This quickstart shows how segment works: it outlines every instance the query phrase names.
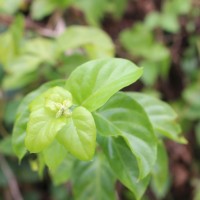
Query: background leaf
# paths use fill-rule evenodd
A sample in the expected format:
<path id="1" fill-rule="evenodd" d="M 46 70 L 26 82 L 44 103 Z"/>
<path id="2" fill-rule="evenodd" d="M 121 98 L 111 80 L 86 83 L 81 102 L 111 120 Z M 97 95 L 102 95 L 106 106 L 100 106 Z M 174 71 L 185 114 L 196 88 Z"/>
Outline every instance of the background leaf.
<path id="1" fill-rule="evenodd" d="M 100 29 L 92 27 L 78 26 L 71 26 L 60 36 L 57 39 L 59 49 L 63 52 L 66 52 L 67 50 L 80 48 L 81 47 L 83 48 L 91 59 L 106 57 L 113 57 L 114 55 L 114 46 L 112 41 L 110 37 L 104 32 Z"/>
<path id="2" fill-rule="evenodd" d="M 11 140 L 11 136 L 8 136 L 6 137 L 1 140 L 0 141 L 0 153 L 5 155 L 9 155 L 13 156 L 14 152 L 13 152 Z"/>
<path id="3" fill-rule="evenodd" d="M 94 26 L 95 24 L 95 26 L 99 25 L 100 20 L 103 18 L 106 8 L 108 3 L 107 0 L 95 0 L 97 1 L 89 0 L 76 0 L 74 5 L 83 11 L 84 11 L 85 16 L 88 23 Z"/>
<path id="4" fill-rule="evenodd" d="M 36 20 L 40 20 L 46 16 L 52 13 L 56 9 L 67 8 L 73 0 L 58 0 L 60 1 L 52 0 L 34 0 L 32 5 L 31 8 L 31 16 Z"/>

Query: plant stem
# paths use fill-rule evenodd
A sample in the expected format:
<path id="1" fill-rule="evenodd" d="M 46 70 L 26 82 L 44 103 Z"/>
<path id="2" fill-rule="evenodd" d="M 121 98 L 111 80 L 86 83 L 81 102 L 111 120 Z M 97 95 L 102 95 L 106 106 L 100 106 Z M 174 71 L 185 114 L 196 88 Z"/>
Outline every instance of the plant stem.
<path id="1" fill-rule="evenodd" d="M 16 178 L 7 162 L 4 157 L 0 154 L 0 167 L 6 178 L 8 182 L 8 186 L 12 197 L 13 199 L 14 200 L 23 200 L 23 198 L 20 192 Z"/>

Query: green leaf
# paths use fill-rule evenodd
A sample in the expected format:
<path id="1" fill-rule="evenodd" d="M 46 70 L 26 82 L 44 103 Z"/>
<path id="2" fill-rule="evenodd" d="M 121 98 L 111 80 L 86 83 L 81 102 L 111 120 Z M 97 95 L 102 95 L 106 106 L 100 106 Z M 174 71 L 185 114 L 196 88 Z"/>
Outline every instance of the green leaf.
<path id="1" fill-rule="evenodd" d="M 8 136 L 6 137 L 1 140 L 0 141 L 0 153 L 6 155 L 11 155 L 11 157 L 14 153 L 12 148 L 11 137 L 12 136 Z"/>
<path id="2" fill-rule="evenodd" d="M 163 9 L 164 13 L 168 13 L 172 15 L 177 15 L 186 14 L 190 11 L 192 3 L 190 0 L 183 0 L 185 1 L 179 0 L 169 0 L 171 1 L 166 1 L 163 7 Z M 178 16 L 177 17 L 178 19 Z"/>
<path id="3" fill-rule="evenodd" d="M 23 0 L 6 0 L 6 1 L 4 0 L 0 0 L 0 13 L 2 13 L 2 12 L 10 15 L 14 14 L 20 6 L 20 5 L 22 1 Z"/>
<path id="4" fill-rule="evenodd" d="M 31 75 L 40 67 L 42 63 L 54 64 L 56 60 L 57 56 L 57 51 L 55 47 L 55 43 L 53 40 L 41 38 L 35 38 L 37 39 L 32 39 L 26 42 L 22 51 L 15 59 L 11 59 L 10 64 L 7 66 L 6 71 L 8 72 L 8 76 L 6 76 L 3 82 L 3 84 L 4 88 L 9 89 L 13 89 L 21 87 L 26 85 L 36 79 L 37 79 L 37 76 L 29 76 Z M 38 48 L 33 48 L 33 47 L 37 47 Z"/>
<path id="5" fill-rule="evenodd" d="M 122 136 L 131 150 L 133 154 L 136 158 L 138 163 L 140 173 L 138 177 L 140 180 L 149 174 L 152 168 L 155 163 L 156 158 L 156 154 L 157 140 L 154 135 L 153 129 L 149 120 L 145 112 L 141 106 L 135 101 L 127 95 L 123 93 L 118 93 L 112 97 L 103 107 L 93 114 L 97 128 L 98 133 L 105 136 Z"/>
<path id="6" fill-rule="evenodd" d="M 162 15 L 158 12 L 154 11 L 155 12 L 151 12 L 145 17 L 145 21 L 144 22 L 146 27 L 150 29 L 151 30 L 155 29 L 155 28 L 160 26 L 160 15 Z"/>
<path id="7" fill-rule="evenodd" d="M 72 104 L 72 98 L 70 93 L 66 90 L 61 87 L 57 86 L 49 89 L 45 92 L 40 95 L 30 103 L 30 113 L 29 120 L 27 126 L 27 131 L 25 140 L 25 144 L 27 148 L 30 152 L 35 153 L 39 152 L 44 149 L 52 143 L 56 135 L 65 125 L 69 123 L 71 114 L 70 108 Z"/>
<path id="8" fill-rule="evenodd" d="M 20 102 L 21 102 L 21 99 L 12 99 L 12 101 L 7 102 L 4 109 L 4 118 L 3 116 L 5 123 L 5 124 L 9 126 L 12 125 L 15 119 L 16 114 L 17 110 L 18 107 Z"/>
<path id="9" fill-rule="evenodd" d="M 10 27 L 9 30 L 0 35 L 0 45 L 1 43 L 0 50 L 0 63 L 2 63 L 5 70 L 9 67 L 10 64 L 16 56 L 20 53 L 22 40 L 23 36 L 24 26 L 24 18 L 20 15 L 18 15 L 15 19 L 13 23 Z"/>
<path id="10" fill-rule="evenodd" d="M 98 155 L 94 157 L 94 158 L 91 162 L 87 162 L 79 161 L 75 162 L 74 167 L 72 180 L 74 192 L 75 199 L 80 200 L 84 200 L 88 199 L 93 200 L 116 200 L 115 187 L 115 177 L 105 159 L 102 155 Z"/>
<path id="11" fill-rule="evenodd" d="M 89 57 L 93 59 L 97 58 L 112 57 L 114 56 L 114 49 L 115 51 L 114 45 L 110 37 L 104 32 L 100 29 L 92 27 L 78 26 L 71 26 L 60 36 L 59 36 L 57 40 L 59 49 L 63 52 L 65 52 L 68 50 L 76 49 L 81 47 L 85 50 Z"/>
<path id="12" fill-rule="evenodd" d="M 174 33 L 177 33 L 180 29 L 180 24 L 178 20 L 178 17 L 176 15 L 169 13 L 163 13 L 163 15 L 161 15 L 161 19 L 159 20 L 161 20 L 160 25 L 161 23 L 161 28 L 162 28 L 167 31 Z"/>
<path id="13" fill-rule="evenodd" d="M 67 152 L 63 145 L 62 145 L 56 140 L 54 140 L 52 144 L 42 151 L 42 154 L 44 158 L 45 164 L 49 167 L 50 171 L 54 172 L 56 170 L 66 157 L 67 156 Z"/>
<path id="14" fill-rule="evenodd" d="M 183 93 L 183 97 L 186 102 L 187 102 L 188 106 L 188 108 L 186 110 L 186 117 L 192 120 L 199 120 L 200 118 L 200 95 L 199 90 L 200 92 L 200 86 L 199 82 L 192 84 L 185 89 Z"/>
<path id="15" fill-rule="evenodd" d="M 75 2 L 75 6 L 82 10 L 85 15 L 86 19 L 88 23 L 94 26 L 95 24 L 95 26 L 99 25 L 100 21 L 104 16 L 107 6 L 108 3 L 107 0 L 94 0 L 96 1 L 90 0 L 76 0 Z"/>
<path id="16" fill-rule="evenodd" d="M 143 82 L 146 86 L 153 86 L 153 83 L 154 85 L 156 81 L 159 76 L 160 66 L 158 66 L 156 62 L 148 61 L 144 60 L 146 61 L 143 61 L 139 64 L 143 67 L 144 71 L 143 69 L 143 74 L 141 78 Z"/>
<path id="17" fill-rule="evenodd" d="M 169 58 L 170 53 L 168 49 L 162 44 L 156 41 L 154 37 L 153 32 L 149 30 L 149 27 L 141 23 L 137 23 L 131 28 L 125 30 L 120 33 L 120 40 L 122 44 L 128 52 L 135 56 L 142 57 L 149 61 L 155 61 L 153 62 L 161 61 L 165 59 Z"/>
<path id="18" fill-rule="evenodd" d="M 73 71 L 66 83 L 66 87 L 71 93 L 75 102 L 73 103 L 86 107 L 90 111 L 94 111 L 103 105 L 111 96 L 124 87 L 125 87 L 136 81 L 142 74 L 142 68 L 139 68 L 131 62 L 127 60 L 116 58 L 110 59 L 99 59 L 92 61 L 90 61 L 80 66 Z"/>
<path id="19" fill-rule="evenodd" d="M 26 153 L 26 148 L 24 144 L 24 141 L 26 133 L 26 128 L 28 121 L 29 115 L 29 111 L 27 106 L 27 110 L 22 111 L 22 113 L 20 113 L 20 108 L 19 106 L 18 113 L 18 117 L 16 118 L 13 130 L 12 137 L 12 144 L 14 152 L 18 157 L 20 161 L 23 158 Z M 27 97 L 22 103 L 28 101 L 29 98 L 28 97 L 32 97 L 30 96 L 32 95 L 28 96 Z M 32 101 L 32 98 L 31 99 Z"/>
<path id="20" fill-rule="evenodd" d="M 43 108 L 33 110 L 30 114 L 29 119 L 27 126 L 27 131 L 25 139 L 25 145 L 28 150 L 32 153 L 37 153 L 41 151 L 51 144 L 53 141 L 57 133 L 64 127 L 66 123 L 66 119 L 64 117 L 60 118 L 55 118 L 57 117 L 53 116 Z"/>
<path id="21" fill-rule="evenodd" d="M 195 133 L 196 141 L 199 147 L 200 145 L 200 121 L 196 124 L 195 129 Z"/>
<path id="22" fill-rule="evenodd" d="M 38 73 L 36 72 L 30 72 L 32 73 L 28 73 L 24 74 L 22 72 L 21 74 L 19 73 L 15 74 L 13 73 L 9 74 L 3 79 L 3 83 L 2 86 L 4 90 L 18 90 L 25 86 L 28 86 L 29 83 L 32 83 L 37 80 L 38 76 Z"/>
<path id="23" fill-rule="evenodd" d="M 116 175 L 119 180 L 129 189 L 133 192 L 137 200 L 141 198 L 145 191 L 148 185 L 150 178 L 149 176 L 141 180 L 138 179 L 139 173 L 138 165 L 135 157 L 132 153 L 130 149 L 127 145 L 125 141 L 120 137 L 116 138 L 112 137 L 98 137 L 98 141 L 101 146 L 102 147 L 105 154 L 113 171 Z"/>
<path id="24" fill-rule="evenodd" d="M 31 7 L 31 15 L 33 19 L 37 20 L 41 20 L 41 19 L 55 11 L 56 9 L 61 8 L 59 9 L 64 9 L 68 7 L 73 0 L 58 0 L 60 1 L 52 0 L 34 0 Z"/>
<path id="25" fill-rule="evenodd" d="M 110 1 L 107 1 L 106 6 L 106 11 L 112 14 L 112 17 L 113 15 L 116 19 L 120 19 L 122 18 L 125 11 L 126 11 L 128 0 L 122 0 L 124 1 L 118 0 L 114 0 Z"/>
<path id="26" fill-rule="evenodd" d="M 144 57 L 150 53 L 152 53 L 148 50 L 154 45 L 154 36 L 147 26 L 145 26 L 141 23 L 137 23 L 131 28 L 126 29 L 121 32 L 119 37 L 120 41 L 125 48 L 127 50 L 132 54 L 136 56 L 144 56 Z"/>
<path id="27" fill-rule="evenodd" d="M 158 149 L 157 160 L 155 165 L 152 171 L 152 178 L 151 185 L 156 196 L 160 199 L 164 197 L 165 197 L 167 191 L 169 187 L 169 177 L 168 160 L 168 156 L 164 144 L 160 141 L 158 144 Z"/>
<path id="28" fill-rule="evenodd" d="M 95 151 L 96 143 L 96 129 L 93 117 L 89 111 L 83 107 L 78 107 L 73 110 L 71 118 L 69 120 L 68 124 L 62 128 L 62 130 L 58 133 L 56 137 L 60 143 L 64 145 L 67 150 L 73 155 L 79 159 L 82 160 L 91 160 L 93 157 Z"/>
<path id="29" fill-rule="evenodd" d="M 144 109 L 149 117 L 150 120 L 156 133 L 160 135 L 160 134 L 165 136 L 175 141 L 182 143 L 186 143 L 186 140 L 181 136 L 180 135 L 181 129 L 179 125 L 176 121 L 177 115 L 173 109 L 167 104 L 155 98 L 141 93 L 133 92 L 132 93 L 128 93 L 128 95 L 139 103 Z"/>
<path id="30" fill-rule="evenodd" d="M 64 183 L 68 181 L 72 176 L 73 165 L 74 163 L 74 158 L 72 158 L 68 153 L 68 155 L 58 167 L 55 171 L 51 171 L 50 173 L 53 180 L 53 182 L 55 185 L 59 185 Z"/>
<path id="31" fill-rule="evenodd" d="M 24 98 L 20 104 L 19 108 L 18 108 L 15 122 L 12 135 L 12 144 L 14 152 L 18 157 L 20 161 L 23 158 L 26 152 L 26 148 L 24 142 L 26 133 L 26 129 L 29 118 L 29 114 L 30 115 L 28 107 L 31 101 L 34 99 L 49 88 L 54 86 L 56 85 L 63 86 L 64 81 L 62 80 L 57 80 L 59 81 L 55 81 L 49 82 L 45 84 L 36 90 L 30 93 L 26 96 Z"/>

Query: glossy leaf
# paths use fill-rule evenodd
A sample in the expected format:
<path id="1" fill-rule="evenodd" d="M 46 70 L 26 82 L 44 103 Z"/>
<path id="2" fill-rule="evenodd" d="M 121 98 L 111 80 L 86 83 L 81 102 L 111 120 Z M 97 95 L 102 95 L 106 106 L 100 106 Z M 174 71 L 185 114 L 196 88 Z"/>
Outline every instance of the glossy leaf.
<path id="1" fill-rule="evenodd" d="M 14 152 L 18 157 L 20 161 L 23 158 L 26 152 L 26 148 L 24 144 L 25 137 L 26 133 L 26 129 L 29 118 L 29 111 L 28 106 L 33 99 L 34 99 L 49 88 L 55 86 L 55 85 L 59 85 L 62 86 L 64 82 L 65 81 L 59 80 L 57 81 L 53 81 L 45 84 L 36 90 L 30 93 L 26 96 L 24 98 L 20 104 L 19 108 L 18 108 L 15 122 L 12 135 L 12 144 Z"/>
<path id="2" fill-rule="evenodd" d="M 156 133 L 159 134 L 163 135 L 169 138 L 178 142 L 185 143 L 186 143 L 186 140 L 181 136 L 180 135 L 181 129 L 179 125 L 176 121 L 177 115 L 173 109 L 167 104 L 153 97 L 141 93 L 131 92 L 133 93 L 128 93 L 128 95 L 139 103 L 144 109 L 149 117 L 150 120 Z"/>
<path id="3" fill-rule="evenodd" d="M 74 70 L 67 81 L 66 86 L 67 90 L 70 91 L 76 104 L 81 105 L 88 109 L 90 111 L 94 111 L 100 107 L 115 93 L 124 87 L 125 87 L 136 81 L 142 74 L 142 69 L 134 65 L 134 64 L 127 60 L 116 58 L 111 59 L 99 59 L 92 61 L 90 61 L 80 66 Z"/>
<path id="4" fill-rule="evenodd" d="M 102 155 L 99 155 L 94 157 L 94 159 L 90 162 L 88 162 L 78 161 L 74 163 L 73 177 L 72 178 L 74 193 L 75 199 L 80 200 L 84 200 L 88 199 L 93 200 L 116 200 L 115 187 L 115 177 L 111 170 L 110 166 L 108 164 L 105 159 Z"/>
<path id="5" fill-rule="evenodd" d="M 138 165 L 135 157 L 132 153 L 130 149 L 127 145 L 125 141 L 120 137 L 116 138 L 112 137 L 106 137 L 100 136 L 99 138 L 98 136 L 98 141 L 108 159 L 110 165 L 113 171 L 116 175 L 119 180 L 129 189 L 133 192 L 137 200 L 141 198 L 144 193 L 146 189 L 150 179 L 149 176 L 141 180 L 138 179 L 139 173 Z"/>
<path id="6" fill-rule="evenodd" d="M 123 93 L 118 93 L 112 97 L 103 107 L 93 114 L 97 128 L 98 133 L 105 136 L 122 136 L 131 150 L 133 154 L 136 158 L 138 163 L 140 173 L 138 177 L 139 179 L 143 178 L 149 174 L 155 162 L 156 158 L 156 152 L 157 140 L 154 135 L 153 129 L 149 120 L 145 112 L 141 106 L 131 98 L 127 95 Z"/>
<path id="7" fill-rule="evenodd" d="M 96 145 L 96 129 L 95 124 L 93 118 L 91 114 L 88 110 L 83 107 L 78 107 L 73 110 L 71 118 L 69 120 L 68 124 L 62 128 L 62 130 L 58 133 L 57 138 L 59 142 L 65 146 L 65 147 L 70 153 L 76 157 L 81 160 L 91 160 L 94 154 Z"/>

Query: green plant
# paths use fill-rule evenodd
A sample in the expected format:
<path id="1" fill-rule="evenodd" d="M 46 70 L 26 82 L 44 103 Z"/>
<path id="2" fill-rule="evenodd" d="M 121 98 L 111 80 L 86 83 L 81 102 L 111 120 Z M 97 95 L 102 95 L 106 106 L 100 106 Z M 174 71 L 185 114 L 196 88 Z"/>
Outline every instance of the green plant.
<path id="1" fill-rule="evenodd" d="M 15 21 L 9 29 L 0 35 L 0 41 L 2 44 L 0 48 L 0 62 L 5 73 L 2 82 L 3 87 L 5 90 L 9 90 L 21 88 L 35 82 L 40 82 L 40 79 L 44 79 L 48 81 L 56 79 L 60 77 L 66 78 L 71 72 L 74 69 L 79 65 L 91 59 L 106 57 L 113 57 L 114 53 L 114 46 L 111 40 L 107 34 L 101 30 L 97 28 L 82 26 L 70 26 L 59 36 L 55 38 L 47 38 L 41 37 L 25 38 L 23 37 L 24 29 L 24 17 L 18 16 Z"/>
<path id="2" fill-rule="evenodd" d="M 191 1 L 189 0 L 183 0 L 185 1 L 177 0 L 168 0 L 170 1 L 165 1 L 163 5 L 162 6 L 161 12 L 154 11 L 147 15 L 145 19 L 145 24 L 148 28 L 153 29 L 158 28 L 158 27 L 162 29 L 171 33 L 176 33 L 180 31 L 180 29 L 179 16 L 188 14 L 190 12 L 191 6 Z"/>
<path id="3" fill-rule="evenodd" d="M 71 181 L 73 185 L 73 193 L 75 199 L 116 199 L 115 187 L 115 183 L 117 179 L 129 189 L 134 195 L 136 199 L 140 199 L 144 193 L 149 183 L 152 174 L 153 180 L 152 184 L 154 188 L 160 184 L 159 196 L 165 194 L 166 186 L 164 182 L 167 178 L 167 159 L 165 149 L 162 143 L 162 138 L 167 137 L 176 141 L 186 143 L 185 139 L 180 135 L 180 128 L 176 121 L 176 113 L 166 103 L 144 94 L 133 92 L 127 93 L 118 91 L 136 81 L 142 75 L 142 68 L 139 68 L 127 60 L 116 58 L 108 58 L 106 59 L 99 59 L 88 62 L 80 66 L 73 71 L 67 80 L 60 80 L 47 83 L 26 96 L 19 106 L 12 136 L 12 142 L 14 151 L 20 160 L 24 157 L 27 152 L 33 153 L 37 153 L 37 158 L 35 161 L 38 166 L 39 173 L 42 174 L 45 166 L 48 166 L 50 173 L 55 184 L 59 184 L 66 181 Z M 157 156 L 157 147 L 159 151 Z M 158 177 L 162 174 L 162 178 Z"/>
<path id="4" fill-rule="evenodd" d="M 170 65 L 170 53 L 168 49 L 160 42 L 159 42 L 155 39 L 154 34 L 145 24 L 137 22 L 132 28 L 130 28 L 126 29 L 121 32 L 119 38 L 122 45 L 130 54 L 132 57 L 133 55 L 133 60 L 135 59 L 139 60 L 139 65 L 144 67 L 144 73 L 142 79 L 146 86 L 152 86 L 157 80 L 160 75 L 163 79 L 167 77 Z"/>
<path id="5" fill-rule="evenodd" d="M 32 19 L 36 20 L 40 20 L 44 18 L 52 15 L 52 17 L 54 13 L 60 13 L 57 15 L 62 15 L 67 9 L 71 7 L 79 10 L 83 12 L 85 19 L 87 23 L 93 26 L 100 26 L 100 22 L 104 17 L 106 13 L 110 13 L 116 18 L 121 18 L 127 5 L 128 0 L 96 0 L 95 2 L 92 0 L 62 0 L 58 1 L 54 0 L 34 0 L 30 5 L 30 14 Z M 0 12 L 11 15 L 13 15 L 19 11 L 19 9 L 25 10 L 26 12 L 29 8 L 28 2 L 21 0 L 10 0 L 6 1 L 4 0 L 0 0 Z"/>

